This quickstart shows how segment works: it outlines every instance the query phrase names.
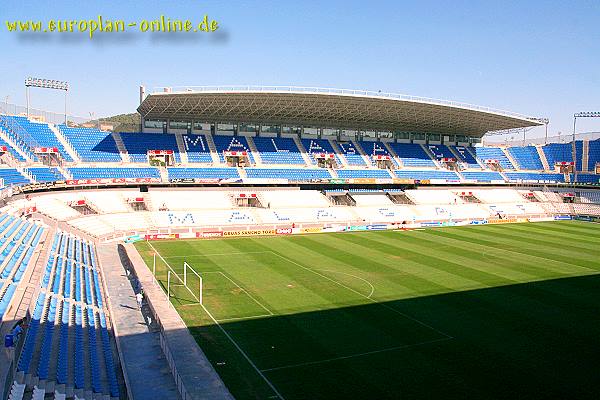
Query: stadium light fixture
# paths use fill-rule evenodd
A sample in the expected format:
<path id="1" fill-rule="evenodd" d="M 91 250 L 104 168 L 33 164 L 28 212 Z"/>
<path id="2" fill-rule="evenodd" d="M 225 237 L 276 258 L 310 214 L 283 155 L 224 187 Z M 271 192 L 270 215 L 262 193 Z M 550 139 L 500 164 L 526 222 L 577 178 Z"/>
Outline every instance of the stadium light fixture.
<path id="1" fill-rule="evenodd" d="M 27 109 L 27 117 L 29 117 L 29 110 L 30 98 L 29 89 L 33 87 L 56 90 L 61 90 L 65 92 L 65 110 L 64 114 L 65 118 L 65 125 L 67 125 L 67 94 L 69 90 L 69 84 L 67 81 L 63 81 L 40 78 L 27 77 L 25 80 L 26 91 Z"/>
<path id="2" fill-rule="evenodd" d="M 573 161 L 576 162 L 576 147 L 575 140 L 576 134 L 576 126 L 577 118 L 600 118 L 600 111 L 588 111 L 586 112 L 579 112 L 574 114 L 574 120 L 572 138 L 572 153 Z M 574 185 L 577 180 L 577 169 L 575 166 L 574 171 Z"/>

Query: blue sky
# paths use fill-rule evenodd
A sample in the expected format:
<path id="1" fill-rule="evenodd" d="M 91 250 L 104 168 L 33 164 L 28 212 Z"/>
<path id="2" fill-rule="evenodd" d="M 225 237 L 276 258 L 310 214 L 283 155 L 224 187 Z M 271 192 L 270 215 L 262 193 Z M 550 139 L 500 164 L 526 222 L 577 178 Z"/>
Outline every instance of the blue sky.
<path id="1" fill-rule="evenodd" d="M 138 87 L 238 84 L 315 86 L 377 90 L 460 101 L 550 118 L 550 135 L 571 133 L 573 112 L 600 110 L 600 2 L 596 1 L 367 1 L 298 1 L 102 0 L 69 1 L 65 0 L 2 0 L 0 38 L 3 59 L 0 63 L 0 102 L 8 95 L 11 102 L 25 104 L 23 82 L 27 75 L 70 81 L 70 109 L 74 114 L 87 115 L 92 110 L 98 115 L 132 112 L 138 104 Z M 132 20 L 153 19 L 163 14 L 172 18 L 200 20 L 205 13 L 220 22 L 219 35 L 189 34 L 172 37 L 166 34 L 97 35 L 92 41 L 82 34 L 55 34 L 19 35 L 7 32 L 5 20 L 95 18 L 99 13 L 106 18 Z M 61 112 L 62 98 L 37 89 L 32 96 L 32 106 Z M 600 131 L 600 120 L 589 120 L 577 125 L 583 130 Z M 532 135 L 543 135 L 542 129 Z"/>

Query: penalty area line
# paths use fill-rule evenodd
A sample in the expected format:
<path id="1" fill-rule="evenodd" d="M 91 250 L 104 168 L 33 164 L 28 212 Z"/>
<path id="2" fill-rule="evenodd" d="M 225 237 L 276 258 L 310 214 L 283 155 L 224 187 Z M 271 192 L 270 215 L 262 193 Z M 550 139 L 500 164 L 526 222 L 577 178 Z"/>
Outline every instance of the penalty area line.
<path id="1" fill-rule="evenodd" d="M 425 345 L 440 342 L 452 340 L 453 338 L 449 337 L 445 337 L 432 340 L 411 344 L 396 346 L 367 352 L 352 354 L 351 355 L 335 357 L 327 359 L 319 360 L 287 365 L 265 369 L 261 370 L 264 372 L 267 372 L 280 370 L 294 368 L 304 366 L 315 365 L 343 360 L 387 352 L 411 348 Z"/>
<path id="2" fill-rule="evenodd" d="M 202 303 L 201 305 L 202 307 L 207 314 L 235 347 L 240 353 L 262 378 L 273 391 L 279 399 L 284 400 L 285 399 L 272 383 L 256 365 L 246 353 L 238 344 L 232 337 L 222 326 L 206 308 Z"/>

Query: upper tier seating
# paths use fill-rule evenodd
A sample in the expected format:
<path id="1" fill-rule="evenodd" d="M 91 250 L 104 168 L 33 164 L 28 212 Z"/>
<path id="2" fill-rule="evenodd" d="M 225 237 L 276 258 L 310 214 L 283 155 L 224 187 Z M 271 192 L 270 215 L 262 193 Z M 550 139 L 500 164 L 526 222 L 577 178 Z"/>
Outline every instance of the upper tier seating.
<path id="1" fill-rule="evenodd" d="M 595 168 L 598 163 L 600 163 L 600 139 L 595 139 L 597 140 L 589 141 L 588 156 L 588 171 L 591 172 L 595 171 Z"/>
<path id="2" fill-rule="evenodd" d="M 436 159 L 445 158 L 456 158 L 456 157 L 446 145 L 440 144 L 430 144 L 426 146 L 429 148 L 429 149 L 434 155 Z"/>
<path id="3" fill-rule="evenodd" d="M 356 170 L 344 169 L 337 171 L 338 177 L 346 179 L 351 178 L 378 178 L 391 179 L 390 171 L 382 169 L 366 169 Z"/>
<path id="4" fill-rule="evenodd" d="M 502 169 L 507 170 L 514 170 L 515 168 L 511 162 L 508 158 L 504 153 L 501 148 L 495 147 L 475 147 L 475 150 L 477 157 L 483 164 L 487 160 L 497 160 L 502 168 Z"/>
<path id="5" fill-rule="evenodd" d="M 158 168 L 148 167 L 137 168 L 133 167 L 128 168 L 122 167 L 108 168 L 110 167 L 103 167 L 101 168 L 69 168 L 69 172 L 73 175 L 73 179 L 92 179 L 109 178 L 107 179 L 116 178 L 160 178 L 160 174 Z"/>
<path id="6" fill-rule="evenodd" d="M 460 157 L 459 161 L 466 163 L 468 168 L 478 169 L 481 168 L 477 161 L 469 149 L 463 146 L 450 146 Z"/>
<path id="7" fill-rule="evenodd" d="M 62 132 L 66 139 L 73 147 L 83 162 L 121 162 L 122 160 L 113 137 L 111 133 L 92 128 L 74 127 L 67 127 L 64 125 L 58 125 L 59 130 Z"/>
<path id="8" fill-rule="evenodd" d="M 246 173 L 248 178 L 257 178 L 280 179 L 287 179 L 293 181 L 305 181 L 317 179 L 331 179 L 332 177 L 328 170 L 315 168 L 311 169 L 295 169 L 251 168 L 246 168 Z"/>
<path id="9" fill-rule="evenodd" d="M 325 139 L 301 139 L 302 144 L 307 152 L 313 164 L 317 164 L 315 154 L 321 154 L 326 153 L 331 154 L 335 154 L 335 151 L 329 141 Z M 335 158 L 338 165 L 342 163 L 336 153 Z"/>
<path id="10" fill-rule="evenodd" d="M 251 153 L 246 137 L 242 136 L 228 136 L 214 135 L 213 138 L 214 143 L 221 162 L 224 164 L 225 160 L 223 152 L 226 151 L 246 151 L 249 159 L 251 163 L 255 163 Z"/>
<path id="11" fill-rule="evenodd" d="M 341 141 L 336 142 L 339 146 L 341 152 L 345 157 L 349 166 L 361 166 L 363 167 L 369 165 L 365 161 L 361 154 L 359 149 L 355 145 L 354 143 L 350 141 L 347 142 Z"/>
<path id="12" fill-rule="evenodd" d="M 524 147 L 509 147 L 508 151 L 516 162 L 519 164 L 519 168 L 526 170 L 543 170 L 543 166 L 536 148 L 535 146 L 526 146 Z"/>
<path id="13" fill-rule="evenodd" d="M 435 179 L 458 181 L 459 177 L 455 172 L 446 170 L 425 170 L 421 171 L 415 170 L 395 170 L 394 173 L 397 178 L 406 179 L 426 180 Z"/>
<path id="14" fill-rule="evenodd" d="M 184 134 L 182 138 L 187 155 L 189 163 L 212 163 L 213 161 L 208 144 L 207 140 L 205 135 L 199 134 Z"/>
<path id="15" fill-rule="evenodd" d="M 564 174 L 543 173 L 521 172 L 505 172 L 505 174 L 510 181 L 517 182 L 523 181 L 544 182 L 564 182 Z"/>
<path id="16" fill-rule="evenodd" d="M 148 162 L 147 150 L 172 150 L 175 158 L 175 162 L 180 163 L 181 159 L 178 148 L 176 138 L 174 134 L 137 133 L 123 132 L 120 135 L 127 151 L 132 162 L 144 163 Z"/>
<path id="17" fill-rule="evenodd" d="M 555 163 L 560 162 L 573 162 L 573 148 L 572 143 L 550 143 L 543 146 L 542 148 L 548 163 L 549 169 L 554 171 Z M 576 163 L 576 170 L 581 171 L 582 162 L 583 142 L 581 141 L 575 141 Z"/>
<path id="18" fill-rule="evenodd" d="M 578 175 L 577 173 L 577 182 L 584 183 L 590 183 L 599 184 L 600 182 L 600 175 L 592 174 L 583 174 L 579 173 Z"/>
<path id="19" fill-rule="evenodd" d="M 396 162 L 386 148 L 384 144 L 380 142 L 360 141 L 359 144 L 362 148 L 367 156 L 374 166 L 375 162 L 371 161 L 373 156 L 389 156 L 391 159 L 394 166 L 398 166 Z"/>
<path id="20" fill-rule="evenodd" d="M 10 154 L 17 160 L 21 162 L 25 162 L 25 158 L 11 146 L 6 142 L 2 139 L 0 137 L 0 146 L 5 146 Z M 1 126 L 0 128 L 1 130 Z"/>
<path id="21" fill-rule="evenodd" d="M 304 165 L 306 164 L 293 138 L 288 138 L 254 137 L 253 140 L 256 147 L 264 164 L 297 164 Z"/>
<path id="22" fill-rule="evenodd" d="M 505 181 L 501 174 L 497 172 L 487 171 L 462 171 L 461 173 L 464 178 L 468 180 L 475 180 L 479 182 L 501 181 Z"/>
<path id="23" fill-rule="evenodd" d="M 4 184 L 5 186 L 26 184 L 30 183 L 30 180 L 24 176 L 18 171 L 16 169 L 8 168 L 0 168 L 0 178 L 4 180 Z"/>
<path id="24" fill-rule="evenodd" d="M 421 145 L 417 144 L 403 143 L 394 143 L 392 142 L 388 144 L 400 159 L 404 167 L 434 167 L 436 166 L 434 162 Z"/>
<path id="25" fill-rule="evenodd" d="M 177 168 L 169 167 L 167 170 L 169 179 L 191 179 L 195 178 L 204 179 L 219 179 L 240 178 L 239 174 L 236 168 Z"/>
<path id="26" fill-rule="evenodd" d="M 61 142 L 57 138 L 55 134 L 47 123 L 30 122 L 26 117 L 14 116 L 9 118 L 13 118 L 37 143 L 41 147 L 56 147 L 63 159 L 69 162 L 73 161 L 72 157 L 67 152 Z"/>
<path id="27" fill-rule="evenodd" d="M 50 182 L 66 180 L 64 176 L 57 168 L 53 167 L 47 168 L 49 167 L 35 167 L 31 168 L 26 168 L 25 170 L 31 173 L 34 177 L 37 182 Z"/>

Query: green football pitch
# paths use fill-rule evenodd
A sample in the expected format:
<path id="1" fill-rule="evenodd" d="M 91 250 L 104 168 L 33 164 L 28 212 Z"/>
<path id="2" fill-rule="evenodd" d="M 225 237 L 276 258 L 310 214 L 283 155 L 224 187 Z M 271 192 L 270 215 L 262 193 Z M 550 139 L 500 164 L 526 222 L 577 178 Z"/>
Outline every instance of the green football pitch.
<path id="1" fill-rule="evenodd" d="M 600 395 L 600 225 L 580 222 L 550 222 L 442 228 L 437 229 L 201 240 L 138 242 L 136 247 L 151 268 L 154 251 L 158 253 L 155 275 L 166 288 L 167 264 L 180 274 L 184 260 L 203 277 L 203 305 L 196 303 L 198 282 L 188 273 L 189 290 L 172 284 L 172 301 L 192 333 L 234 396 L 239 399 L 598 399 Z"/>

